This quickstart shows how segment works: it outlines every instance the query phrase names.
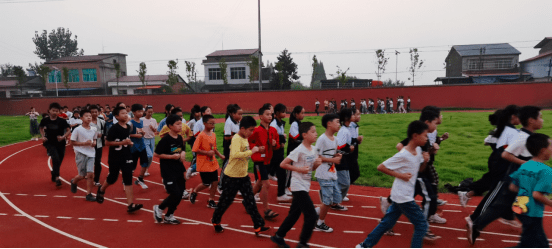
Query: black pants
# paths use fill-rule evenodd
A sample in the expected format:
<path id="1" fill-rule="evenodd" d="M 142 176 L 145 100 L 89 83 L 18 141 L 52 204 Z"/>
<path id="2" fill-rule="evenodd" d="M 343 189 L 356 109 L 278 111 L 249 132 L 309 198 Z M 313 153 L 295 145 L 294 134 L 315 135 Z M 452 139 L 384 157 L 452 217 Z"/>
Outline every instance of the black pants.
<path id="1" fill-rule="evenodd" d="M 173 179 L 163 179 L 163 183 L 167 192 L 169 196 L 163 200 L 163 201 L 159 206 L 160 209 L 163 210 L 167 208 L 166 216 L 173 214 L 177 207 L 180 203 L 186 186 L 186 181 L 183 176 Z"/>
<path id="2" fill-rule="evenodd" d="M 95 149 L 95 153 L 94 172 L 94 182 L 99 182 L 99 180 L 102 168 L 101 161 L 103 152 L 102 148 L 97 148 Z"/>
<path id="3" fill-rule="evenodd" d="M 51 158 L 52 162 L 52 170 L 51 172 L 52 178 L 61 176 L 60 175 L 60 167 L 64 158 L 65 152 L 65 144 L 61 145 L 57 145 L 45 144 L 44 146 L 46 147 L 47 153 Z"/>
<path id="4" fill-rule="evenodd" d="M 133 167 L 133 171 L 137 169 L 136 168 L 138 164 L 138 158 L 140 161 L 140 165 L 148 164 L 149 160 L 147 156 L 147 152 L 145 148 L 141 151 L 136 151 L 132 153 Z"/>
<path id="5" fill-rule="evenodd" d="M 223 154 L 225 157 L 225 158 L 222 165 L 225 166 L 228 161 L 230 157 L 230 150 L 231 140 L 226 140 L 226 134 L 223 139 Z M 221 173 L 222 175 L 222 172 Z"/>
<path id="6" fill-rule="evenodd" d="M 278 180 L 278 187 L 277 196 L 279 197 L 285 195 L 285 190 L 287 186 L 288 171 L 280 167 L 281 162 L 284 160 L 284 149 L 282 148 L 276 151 L 275 150 L 271 161 L 270 172 L 271 176 L 275 174 Z"/>
<path id="7" fill-rule="evenodd" d="M 276 233 L 279 237 L 284 238 L 289 230 L 290 231 L 300 217 L 301 213 L 304 215 L 304 222 L 302 230 L 300 236 L 299 241 L 303 244 L 307 244 L 310 239 L 318 218 L 315 208 L 311 199 L 307 191 L 296 191 L 292 192 L 293 198 L 288 216 L 285 219 Z"/>
<path id="8" fill-rule="evenodd" d="M 435 214 L 437 210 L 437 186 L 433 184 L 431 180 L 426 178 L 417 178 L 415 189 L 415 196 L 419 195 L 423 197 L 422 204 L 422 209 L 426 219 Z"/>
<path id="9" fill-rule="evenodd" d="M 350 180 L 350 184 L 352 184 L 360 177 L 360 173 L 358 161 L 359 160 L 355 159 L 353 161 L 352 159 L 351 165 L 349 168 Z"/>
<path id="10" fill-rule="evenodd" d="M 119 174 L 120 170 L 122 173 L 122 179 L 125 186 L 129 186 L 132 185 L 132 176 L 134 167 L 131 159 L 127 159 L 129 160 L 111 161 L 108 162 L 109 166 L 109 173 L 106 180 L 108 184 L 113 184 L 117 181 Z"/>
<path id="11" fill-rule="evenodd" d="M 319 105 L 316 105 L 315 111 L 317 114 L 318 117 L 319 115 L 319 113 L 318 108 L 319 110 Z"/>
<path id="12" fill-rule="evenodd" d="M 545 233 L 543 229 L 543 217 L 531 217 L 524 215 L 516 215 L 521 222 L 523 227 L 521 235 L 520 242 L 516 247 L 523 248 L 548 248 L 549 244 Z"/>
<path id="13" fill-rule="evenodd" d="M 223 180 L 224 182 L 223 186 L 223 191 L 219 199 L 218 205 L 213 214 L 212 223 L 216 224 L 220 223 L 223 215 L 233 202 L 238 190 L 242 193 L 244 201 L 243 203 L 248 214 L 250 214 L 252 220 L 254 224 L 254 228 L 262 227 L 265 225 L 264 220 L 259 213 L 256 204 L 252 188 L 251 181 L 249 176 L 238 178 L 226 176 Z"/>
<path id="14" fill-rule="evenodd" d="M 507 162 L 503 159 L 502 159 L 501 155 L 504 149 L 493 150 L 488 160 L 488 172 L 483 175 L 482 178 L 477 181 L 472 183 L 471 188 L 473 192 L 477 195 L 481 195 L 485 192 L 488 191 L 500 181 L 504 177 Z"/>

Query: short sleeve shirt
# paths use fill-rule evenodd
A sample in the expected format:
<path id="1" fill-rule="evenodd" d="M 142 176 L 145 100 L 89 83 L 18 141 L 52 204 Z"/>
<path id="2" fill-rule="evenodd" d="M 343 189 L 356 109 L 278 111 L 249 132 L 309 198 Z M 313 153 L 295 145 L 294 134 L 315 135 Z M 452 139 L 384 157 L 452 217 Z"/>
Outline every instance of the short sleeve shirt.
<path id="1" fill-rule="evenodd" d="M 182 128 L 180 133 L 178 134 L 180 135 L 184 138 L 185 137 L 189 137 L 193 136 L 191 129 L 190 129 L 186 123 L 182 123 Z M 170 132 L 170 128 L 166 125 L 160 130 L 162 131 L 158 134 L 163 137 L 164 136 Z"/>
<path id="2" fill-rule="evenodd" d="M 193 135 L 196 137 L 200 136 L 199 135 L 204 129 L 205 128 L 202 120 L 197 120 L 194 125 L 193 130 Z"/>
<path id="3" fill-rule="evenodd" d="M 318 156 L 316 147 L 311 145 L 311 150 L 307 149 L 302 143 L 294 150 L 289 154 L 287 158 L 292 159 L 294 167 L 302 167 L 307 166 L 310 168 L 309 173 L 305 174 L 294 171 L 290 174 L 292 174 L 290 187 L 292 192 L 299 191 L 304 191 L 308 192 L 310 188 L 313 166 L 315 160 Z"/>
<path id="4" fill-rule="evenodd" d="M 102 139 L 101 135 L 105 133 L 106 126 L 105 121 L 101 119 L 98 116 L 96 123 L 91 122 L 90 125 L 92 127 L 96 128 L 97 133 L 101 134 L 100 135 L 96 140 L 96 148 L 102 148 L 103 146 Z"/>
<path id="5" fill-rule="evenodd" d="M 518 170 L 509 176 L 513 179 L 512 183 L 519 187 L 516 201 L 514 204 L 514 209 L 518 208 L 519 213 L 531 217 L 543 217 L 544 208 L 544 204 L 533 199 L 533 192 L 535 191 L 547 194 L 552 193 L 552 169 L 548 166 L 542 163 L 531 160 L 522 165 Z"/>
<path id="6" fill-rule="evenodd" d="M 293 140 L 297 140 L 299 137 L 300 136 L 299 131 L 299 125 L 297 121 L 294 121 L 291 125 L 289 131 L 289 137 L 295 139 Z"/>
<path id="7" fill-rule="evenodd" d="M 159 133 L 164 126 L 165 126 L 166 122 L 166 117 L 162 119 L 159 123 L 158 128 L 157 126 L 157 130 Z"/>
<path id="8" fill-rule="evenodd" d="M 518 130 L 509 126 L 506 126 L 502 133 L 500 137 L 498 138 L 496 147 L 499 148 L 506 146 L 508 146 L 512 143 L 513 143 L 515 139 L 516 139 L 519 132 Z"/>
<path id="9" fill-rule="evenodd" d="M 226 136 L 230 136 L 233 134 L 237 134 L 239 131 L 239 124 L 238 122 L 234 122 L 231 117 L 228 117 L 226 120 L 224 128 L 224 135 Z"/>
<path id="10" fill-rule="evenodd" d="M 414 196 L 415 186 L 416 180 L 420 165 L 423 161 L 422 151 L 420 147 L 416 147 L 416 155 L 411 154 L 409 151 L 404 148 L 393 156 L 382 163 L 385 167 L 398 173 L 409 173 L 412 175 L 409 181 L 405 181 L 395 177 L 392 187 L 391 194 L 391 198 L 393 202 L 400 203 L 404 203 L 414 201 Z"/>
<path id="11" fill-rule="evenodd" d="M 530 134 L 526 132 L 522 129 L 518 134 L 513 143 L 506 148 L 505 151 L 512 154 L 517 157 L 529 158 L 533 158 L 532 157 L 531 153 L 527 150 L 526 145 L 527 138 L 528 138 Z"/>
<path id="12" fill-rule="evenodd" d="M 111 163 L 124 162 L 131 160 L 131 156 L 130 145 L 121 145 L 119 146 L 110 146 L 109 151 L 108 161 L 111 165 Z M 126 128 L 122 127 L 118 122 L 111 127 L 109 131 L 106 139 L 107 141 L 116 142 L 122 141 L 130 137 L 130 133 L 131 129 L 127 123 Z"/>
<path id="13" fill-rule="evenodd" d="M 333 141 L 329 138 L 328 138 L 325 133 L 318 138 L 316 142 L 317 154 L 325 158 L 333 158 L 337 151 L 337 138 L 334 136 L 332 136 Z M 335 164 L 327 162 L 323 162 L 317 169 L 314 176 L 318 179 L 337 180 L 337 173 L 336 169 Z"/>
<path id="14" fill-rule="evenodd" d="M 145 148 L 145 143 L 143 137 L 141 138 L 135 138 L 131 137 L 131 140 L 134 144 L 131 149 L 131 152 L 136 152 L 143 151 Z M 138 122 L 133 119 L 131 120 L 132 128 L 131 134 L 136 134 L 143 129 L 143 121 L 141 120 Z"/>
<path id="15" fill-rule="evenodd" d="M 54 120 L 51 120 L 50 117 L 45 117 L 47 118 L 42 119 L 39 125 L 39 127 L 44 127 L 45 129 L 45 135 L 47 139 L 48 140 L 44 143 L 59 146 L 65 146 L 65 139 L 61 140 L 63 141 L 58 141 L 57 137 L 59 136 L 63 136 L 65 133 L 67 128 L 70 128 L 66 120 L 63 119 L 59 117 Z"/>
<path id="16" fill-rule="evenodd" d="M 143 121 L 143 125 L 145 133 L 144 138 L 149 138 L 147 139 L 154 138 L 155 136 L 155 132 L 151 130 L 152 125 L 157 131 L 158 127 L 157 122 L 153 117 L 149 119 L 145 118 L 147 117 L 142 117 L 141 120 Z"/>
<path id="17" fill-rule="evenodd" d="M 178 179 L 184 176 L 185 169 L 183 163 L 178 159 L 160 159 L 160 164 L 161 176 L 165 181 L 169 180 Z M 155 153 L 161 155 L 163 154 L 168 155 L 180 154 L 184 149 L 184 144 L 180 135 L 178 135 L 176 139 L 169 135 L 162 137 L 155 149 Z"/>
<path id="18" fill-rule="evenodd" d="M 89 129 L 87 129 L 81 126 L 80 126 L 76 128 L 75 128 L 71 135 L 71 141 L 81 142 L 94 141 L 97 133 L 97 129 L 94 127 L 89 127 Z M 73 148 L 75 152 L 78 152 L 87 156 L 88 157 L 95 157 L 95 148 L 90 146 L 75 146 L 74 144 Z"/>
<path id="19" fill-rule="evenodd" d="M 193 147 L 192 151 L 197 153 L 199 150 L 208 151 L 216 149 L 216 136 L 214 132 L 211 132 L 211 135 L 207 135 L 205 132 L 201 132 L 197 137 Z M 219 165 L 217 160 L 214 155 L 211 157 L 205 155 L 197 154 L 196 158 L 197 172 L 212 172 L 218 169 Z"/>

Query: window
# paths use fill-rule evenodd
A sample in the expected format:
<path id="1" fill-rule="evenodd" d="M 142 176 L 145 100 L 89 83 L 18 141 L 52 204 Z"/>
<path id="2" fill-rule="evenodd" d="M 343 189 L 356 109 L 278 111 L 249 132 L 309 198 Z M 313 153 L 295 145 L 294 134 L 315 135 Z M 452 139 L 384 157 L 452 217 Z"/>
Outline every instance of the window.
<path id="1" fill-rule="evenodd" d="M 86 82 L 96 82 L 97 80 L 97 78 L 96 69 L 82 69 L 83 77 L 83 81 Z"/>
<path id="2" fill-rule="evenodd" d="M 48 78 L 48 82 L 51 83 L 61 83 L 61 71 L 52 70 L 49 74 Z"/>
<path id="3" fill-rule="evenodd" d="M 478 59 L 470 59 L 468 62 L 468 70 L 476 70 L 480 69 L 480 60 Z"/>
<path id="4" fill-rule="evenodd" d="M 209 72 L 209 80 L 220 80 L 222 79 L 221 72 L 220 68 L 210 68 L 208 72 Z"/>
<path id="5" fill-rule="evenodd" d="M 73 69 L 69 71 L 69 77 L 68 82 L 79 82 L 80 80 L 79 74 L 79 70 L 77 69 Z"/>
<path id="6" fill-rule="evenodd" d="M 235 68 L 230 68 L 231 78 L 232 79 L 245 79 L 246 77 L 245 71 L 245 67 L 233 67 Z"/>
<path id="7" fill-rule="evenodd" d="M 508 69 L 512 68 L 512 60 L 510 59 L 498 59 L 494 61 L 494 68 L 497 69 Z"/>

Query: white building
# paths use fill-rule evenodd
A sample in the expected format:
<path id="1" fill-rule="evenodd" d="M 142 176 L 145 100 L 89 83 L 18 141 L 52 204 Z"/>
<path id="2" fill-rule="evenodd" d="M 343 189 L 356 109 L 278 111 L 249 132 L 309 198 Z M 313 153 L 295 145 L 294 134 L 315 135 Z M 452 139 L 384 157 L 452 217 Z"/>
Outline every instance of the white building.
<path id="1" fill-rule="evenodd" d="M 117 79 L 112 79 L 107 82 L 108 86 L 112 89 L 112 95 L 123 95 L 146 94 L 160 93 L 164 90 L 162 88 L 167 85 L 168 75 L 146 75 L 145 84 L 142 83 L 139 76 L 123 76 L 118 79 L 119 83 L 117 88 Z M 189 87 L 180 75 L 177 75 L 178 79 L 178 83 L 173 86 L 173 92 L 177 93 L 183 86 L 189 88 Z"/>

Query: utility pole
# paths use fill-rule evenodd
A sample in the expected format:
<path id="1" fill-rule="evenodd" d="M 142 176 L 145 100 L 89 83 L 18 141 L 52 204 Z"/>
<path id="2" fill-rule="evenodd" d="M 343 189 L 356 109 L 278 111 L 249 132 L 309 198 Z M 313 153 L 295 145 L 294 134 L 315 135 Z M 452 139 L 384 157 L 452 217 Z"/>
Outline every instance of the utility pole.
<path id="1" fill-rule="evenodd" d="M 54 69 L 54 78 L 56 86 L 56 97 L 60 96 L 58 94 L 58 80 L 60 81 L 62 79 L 58 79 L 58 74 L 57 72 L 59 72 L 59 69 L 57 67 L 53 67 Z"/>
<path id="2" fill-rule="evenodd" d="M 258 53 L 259 59 L 259 91 L 262 91 L 262 61 L 261 42 L 261 28 L 260 9 L 260 0 L 258 0 L 258 27 L 259 45 Z"/>
<path id="3" fill-rule="evenodd" d="M 396 56 L 396 82 L 398 82 L 397 74 L 398 72 L 398 54 L 399 54 L 401 53 L 396 50 L 395 52 Z"/>

